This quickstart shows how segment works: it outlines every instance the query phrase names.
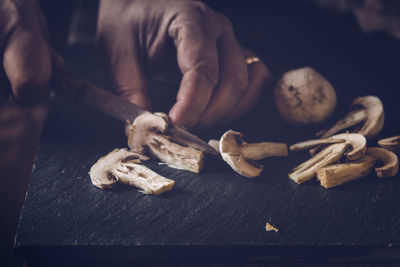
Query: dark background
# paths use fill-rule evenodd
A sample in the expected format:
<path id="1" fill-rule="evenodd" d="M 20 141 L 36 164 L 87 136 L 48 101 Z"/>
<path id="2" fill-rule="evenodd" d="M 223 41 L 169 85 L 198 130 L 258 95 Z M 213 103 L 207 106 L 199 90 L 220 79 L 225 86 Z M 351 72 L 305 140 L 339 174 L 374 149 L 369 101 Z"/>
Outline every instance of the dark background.
<path id="1" fill-rule="evenodd" d="M 399 133 L 398 99 L 400 70 L 399 66 L 400 58 L 399 41 L 383 33 L 366 34 L 361 31 L 352 13 L 339 14 L 329 10 L 319 8 L 309 2 L 287 1 L 206 1 L 212 7 L 228 16 L 232 21 L 236 35 L 242 45 L 254 51 L 267 65 L 276 79 L 285 71 L 302 66 L 312 66 L 333 83 L 338 95 L 338 107 L 333 120 L 343 115 L 354 97 L 374 93 L 381 98 L 385 106 L 387 124 L 385 125 L 384 132 L 386 136 L 394 135 Z M 95 20 L 95 2 L 44 1 L 44 10 L 49 20 L 49 26 L 53 42 L 57 50 L 77 65 L 69 67 L 87 74 L 87 78 L 102 74 L 88 72 L 79 67 L 79 57 L 86 59 L 84 51 L 91 51 L 90 59 L 96 61 L 96 55 L 91 46 Z M 271 88 L 265 92 L 260 104 L 246 117 L 228 126 L 246 133 L 249 140 L 261 140 L 266 136 L 276 139 L 282 131 L 297 133 L 285 137 L 288 144 L 307 137 L 318 128 L 292 127 L 283 123 L 276 112 L 271 97 Z M 7 252 L 3 259 L 11 264 L 11 245 L 16 226 L 16 222 L 23 199 L 29 173 L 29 166 L 24 170 L 18 165 L 18 172 L 3 172 L 10 178 L 2 188 L 2 203 L 1 207 L 2 217 L 2 251 Z M 204 138 L 219 136 L 228 127 L 220 127 L 203 134 Z M 75 20 L 70 11 L 79 6 L 85 16 Z M 159 98 L 154 99 L 165 109 L 172 103 L 173 94 L 168 102 L 161 103 Z M 269 123 L 273 129 L 259 125 L 262 123 Z M 70 31 L 77 26 L 81 31 Z M 91 79 L 98 80 L 98 76 Z M 19 175 L 19 179 L 12 177 Z"/>

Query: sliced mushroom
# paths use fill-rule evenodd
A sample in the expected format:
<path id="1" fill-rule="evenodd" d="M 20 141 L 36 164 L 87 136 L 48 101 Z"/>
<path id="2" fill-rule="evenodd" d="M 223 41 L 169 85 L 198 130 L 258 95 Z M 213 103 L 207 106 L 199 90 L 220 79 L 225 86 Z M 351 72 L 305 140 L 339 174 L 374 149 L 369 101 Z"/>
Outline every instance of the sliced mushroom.
<path id="1" fill-rule="evenodd" d="M 394 137 L 385 138 L 378 141 L 378 145 L 383 148 L 391 151 L 395 153 L 400 154 L 400 136 L 392 136 Z"/>
<path id="2" fill-rule="evenodd" d="M 289 147 L 293 151 L 297 151 L 311 148 L 313 146 L 317 146 L 312 150 L 311 155 L 313 156 L 316 154 L 315 151 L 320 151 L 321 145 L 330 145 L 330 144 L 346 142 L 350 145 L 349 150 L 344 153 L 348 160 L 353 161 L 360 158 L 365 155 L 367 144 L 366 138 L 362 134 L 348 133 L 344 133 L 342 134 L 338 134 L 333 136 L 329 138 L 309 140 L 298 143 Z"/>
<path id="3" fill-rule="evenodd" d="M 168 128 L 169 122 L 168 118 L 166 114 L 144 114 L 136 118 L 129 131 L 128 144 L 132 151 L 145 155 L 151 154 L 167 164 L 169 166 L 174 168 L 187 170 L 192 172 L 199 173 L 203 165 L 204 154 L 202 152 L 192 148 L 175 143 L 171 139 L 171 137 L 166 134 Z"/>
<path id="4" fill-rule="evenodd" d="M 324 138 L 322 139 L 315 139 L 303 141 L 292 145 L 288 148 L 292 151 L 300 151 L 308 149 L 321 145 L 325 145 L 339 143 L 345 142 L 345 140 L 344 139 Z"/>
<path id="5" fill-rule="evenodd" d="M 172 189 L 175 182 L 160 175 L 143 165 L 139 164 L 141 156 L 136 153 L 129 151 L 126 149 L 116 149 L 111 152 L 97 161 L 91 168 L 89 172 L 93 185 L 102 189 L 112 187 L 118 182 L 139 188 L 145 193 L 157 195 Z"/>
<path id="6" fill-rule="evenodd" d="M 334 187 L 360 178 L 366 176 L 370 174 L 373 168 L 376 161 L 373 157 L 365 156 L 360 159 L 356 161 L 347 163 L 330 165 L 317 170 L 316 176 L 320 183 L 323 187 L 328 188 Z"/>
<path id="7" fill-rule="evenodd" d="M 383 106 L 381 101 L 378 97 L 374 96 L 365 96 L 363 97 L 359 97 L 354 100 L 350 108 L 354 108 L 345 117 L 338 121 L 337 121 L 335 125 L 328 129 L 320 131 L 317 136 L 321 138 L 326 138 L 351 127 L 355 127 L 351 132 L 360 134 L 364 135 L 367 139 L 371 139 L 378 135 L 382 128 L 384 123 L 384 111 Z"/>
<path id="8" fill-rule="evenodd" d="M 374 158 L 379 165 L 380 163 L 380 166 L 376 167 L 375 170 L 376 173 L 379 178 L 383 178 L 395 176 L 397 174 L 399 165 L 397 155 L 392 152 L 382 148 L 374 147 L 372 147 L 367 149 L 367 155 Z"/>
<path id="9" fill-rule="evenodd" d="M 288 152 L 287 145 L 283 143 L 276 143 L 268 142 L 254 143 L 250 144 L 243 141 L 241 133 L 235 131 L 229 130 L 221 137 L 219 144 L 219 150 L 223 159 L 238 173 L 246 177 L 255 177 L 259 175 L 263 169 L 262 165 L 258 164 L 255 160 L 259 160 L 267 157 L 276 156 L 287 156 Z"/>
<path id="10" fill-rule="evenodd" d="M 290 179 L 299 184 L 300 184 L 312 179 L 315 175 L 318 169 L 328 165 L 337 161 L 342 157 L 349 145 L 346 141 L 343 143 L 339 143 L 330 145 L 322 150 L 313 157 L 312 158 L 293 169 L 292 173 L 288 175 Z"/>
<path id="11" fill-rule="evenodd" d="M 378 177 L 382 178 L 395 176 L 398 171 L 398 157 L 394 153 L 384 149 L 375 147 L 372 147 L 367 149 L 366 155 L 356 161 L 352 162 L 327 166 L 322 168 L 317 171 L 317 178 L 325 188 L 329 188 L 343 184 L 369 175 L 375 165 L 375 172 Z M 377 164 L 383 164 L 382 166 L 376 167 Z"/>
<path id="12" fill-rule="evenodd" d="M 219 153 L 219 141 L 214 139 L 210 139 L 208 142 L 208 144 L 212 147 Z"/>

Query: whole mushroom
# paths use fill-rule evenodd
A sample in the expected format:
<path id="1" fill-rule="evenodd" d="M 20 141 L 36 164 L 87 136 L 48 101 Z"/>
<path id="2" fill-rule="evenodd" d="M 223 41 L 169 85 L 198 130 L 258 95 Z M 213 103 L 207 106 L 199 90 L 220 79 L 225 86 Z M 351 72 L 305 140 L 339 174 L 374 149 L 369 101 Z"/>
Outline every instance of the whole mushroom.
<path id="1" fill-rule="evenodd" d="M 333 112 L 336 106 L 337 99 L 335 90 L 329 81 L 327 80 L 319 73 L 311 67 L 305 67 L 298 69 L 284 73 L 278 82 L 274 92 L 276 106 L 282 117 L 288 122 L 295 125 L 304 125 L 320 123 L 326 120 Z"/>

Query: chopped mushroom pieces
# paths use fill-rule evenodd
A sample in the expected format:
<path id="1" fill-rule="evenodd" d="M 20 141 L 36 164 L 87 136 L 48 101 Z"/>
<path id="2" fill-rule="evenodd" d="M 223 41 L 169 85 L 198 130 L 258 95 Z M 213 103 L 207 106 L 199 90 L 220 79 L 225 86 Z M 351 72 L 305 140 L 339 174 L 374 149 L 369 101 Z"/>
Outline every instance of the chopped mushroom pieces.
<path id="1" fill-rule="evenodd" d="M 264 168 L 259 164 L 254 160 L 259 160 L 267 157 L 276 156 L 287 156 L 288 152 L 287 145 L 283 143 L 262 142 L 249 144 L 242 140 L 242 134 L 236 131 L 228 130 L 221 138 L 219 144 L 219 150 L 222 157 L 231 167 L 235 171 L 241 175 L 249 178 L 258 176 Z"/>
<path id="2" fill-rule="evenodd" d="M 268 231 L 273 231 L 278 232 L 279 230 L 279 229 L 273 226 L 268 222 L 266 222 L 265 230 Z"/>
<path id="3" fill-rule="evenodd" d="M 292 145 L 291 147 L 307 149 L 311 147 L 306 144 L 312 144 L 317 145 L 328 144 L 328 146 L 323 149 L 309 160 L 294 169 L 289 175 L 290 178 L 297 183 L 301 183 L 309 180 L 313 178 L 318 169 L 337 162 L 344 154 L 348 160 L 353 161 L 358 159 L 364 156 L 366 152 L 366 144 L 367 142 L 365 137 L 359 134 L 349 133 L 335 135 L 327 139 L 320 139 L 320 142 L 316 142 L 319 140 L 311 140 Z M 333 143 L 332 140 L 338 139 L 341 143 Z"/>
<path id="4" fill-rule="evenodd" d="M 178 144 L 172 141 L 170 136 L 168 136 L 167 131 L 169 124 L 166 114 L 161 113 L 156 115 L 149 113 L 138 116 L 129 129 L 128 144 L 132 151 L 136 152 L 143 155 L 151 155 L 166 163 L 170 167 L 189 171 L 199 173 L 203 165 L 204 154 L 200 151 L 190 147 Z"/>
<path id="5" fill-rule="evenodd" d="M 288 175 L 290 179 L 299 184 L 300 184 L 312 179 L 315 175 L 318 169 L 333 163 L 337 161 L 341 158 L 348 147 L 348 143 L 339 143 L 333 144 L 325 148 L 313 157 L 292 170 L 294 171 Z"/>
<path id="6" fill-rule="evenodd" d="M 322 168 L 317 171 L 317 178 L 325 188 L 329 188 L 340 185 L 365 176 L 369 175 L 374 167 L 376 175 L 381 178 L 392 177 L 396 175 L 398 171 L 398 157 L 394 153 L 384 149 L 375 147 L 372 147 L 367 149 L 366 155 L 356 161 L 352 162 L 327 166 Z"/>
<path id="7" fill-rule="evenodd" d="M 390 137 L 382 139 L 378 141 L 378 145 L 383 148 L 391 151 L 395 153 L 400 154 L 400 136 L 392 136 L 394 137 Z"/>
<path id="8" fill-rule="evenodd" d="M 112 187 L 118 182 L 139 188 L 145 193 L 157 195 L 170 190 L 173 188 L 175 182 L 160 175 L 143 165 L 139 164 L 141 156 L 136 153 L 123 149 L 116 149 L 105 156 L 101 158 L 94 164 L 89 172 L 93 185 L 102 189 Z"/>
<path id="9" fill-rule="evenodd" d="M 365 136 L 369 140 L 373 138 L 379 134 L 383 126 L 384 122 L 384 111 L 383 106 L 381 101 L 378 97 L 374 96 L 366 96 L 362 97 L 359 97 L 354 100 L 351 106 L 353 110 L 348 113 L 345 117 L 336 122 L 331 128 L 321 131 L 316 135 L 321 138 L 326 138 L 346 129 L 353 128 L 350 132 L 358 133 Z"/>

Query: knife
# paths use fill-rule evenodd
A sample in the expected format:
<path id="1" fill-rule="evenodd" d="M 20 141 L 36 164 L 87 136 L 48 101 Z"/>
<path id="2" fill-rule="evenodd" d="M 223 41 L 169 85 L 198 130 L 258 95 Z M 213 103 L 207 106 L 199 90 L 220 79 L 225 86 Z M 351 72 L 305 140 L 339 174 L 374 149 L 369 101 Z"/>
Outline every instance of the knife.
<path id="1" fill-rule="evenodd" d="M 75 102 L 79 102 L 93 107 L 119 120 L 132 123 L 138 116 L 149 112 L 126 100 L 92 84 L 86 80 L 61 68 L 55 67 L 53 70 L 53 74 L 51 84 L 51 88 L 65 97 Z M 204 141 L 183 129 L 171 124 L 167 131 L 167 133 L 174 142 L 194 148 L 209 154 L 219 156 L 218 152 Z"/>

